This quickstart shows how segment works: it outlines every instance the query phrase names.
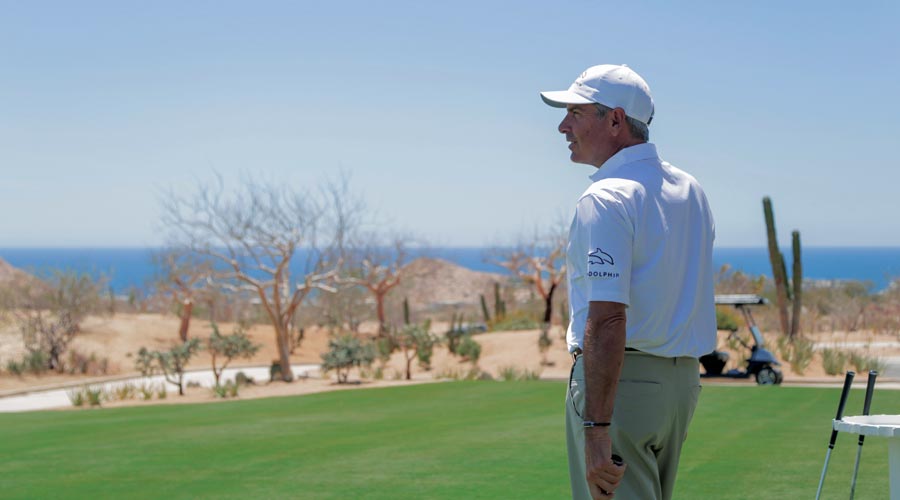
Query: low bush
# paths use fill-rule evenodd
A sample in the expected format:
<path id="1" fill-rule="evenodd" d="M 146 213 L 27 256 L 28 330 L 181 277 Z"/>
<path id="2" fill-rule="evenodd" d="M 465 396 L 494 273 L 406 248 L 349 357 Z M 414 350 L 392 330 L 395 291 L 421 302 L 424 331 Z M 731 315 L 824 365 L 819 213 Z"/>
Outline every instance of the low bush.
<path id="1" fill-rule="evenodd" d="M 78 407 L 83 406 L 85 402 L 84 391 L 80 389 L 73 390 L 67 391 L 67 395 L 69 399 L 73 406 Z"/>
<path id="2" fill-rule="evenodd" d="M 14 360 L 8 360 L 6 366 L 7 371 L 11 374 L 18 376 L 22 376 L 26 370 L 24 363 L 18 362 Z"/>
<path id="3" fill-rule="evenodd" d="M 134 398 L 136 393 L 135 385 L 130 384 L 122 384 L 113 389 L 112 393 L 116 400 L 129 400 Z"/>
<path id="4" fill-rule="evenodd" d="M 99 358 L 94 352 L 87 356 L 75 350 L 70 350 L 65 363 L 65 371 L 70 374 L 81 374 L 98 376 L 108 374 L 109 370 L 109 359 L 105 357 Z"/>
<path id="5" fill-rule="evenodd" d="M 741 320 L 739 315 L 735 311 L 733 307 L 717 306 L 716 309 L 716 321 L 718 330 L 725 330 L 733 332 L 738 331 Z"/>
<path id="6" fill-rule="evenodd" d="M 493 331 L 529 330 L 539 329 L 541 325 L 538 321 L 534 319 L 533 315 L 524 311 L 519 311 L 505 316 L 498 320 L 496 319 L 488 324 L 488 328 Z"/>
<path id="7" fill-rule="evenodd" d="M 152 399 L 154 393 L 154 389 L 152 385 L 147 384 L 143 384 L 138 388 L 139 394 L 140 392 L 141 399 L 146 401 Z"/>
<path id="8" fill-rule="evenodd" d="M 785 337 L 780 337 L 777 343 L 782 358 L 790 364 L 793 371 L 799 375 L 802 375 L 813 359 L 814 353 L 814 343 L 810 340 L 799 337 L 795 337 L 791 342 Z"/>
<path id="9" fill-rule="evenodd" d="M 839 375 L 843 373 L 848 357 L 846 353 L 837 349 L 824 348 L 821 352 L 824 371 L 829 375 Z"/>
<path id="10" fill-rule="evenodd" d="M 473 366 L 466 369 L 446 368 L 438 372 L 435 377 L 439 379 L 460 380 L 472 381 L 473 380 L 481 380 L 483 372 L 477 366 Z M 487 374 L 489 378 L 491 376 Z"/>
<path id="11" fill-rule="evenodd" d="M 457 354 L 465 361 L 469 361 L 475 364 L 480 357 L 481 351 L 481 345 L 469 335 L 465 335 L 457 347 Z"/>
<path id="12" fill-rule="evenodd" d="M 102 388 L 90 387 L 86 387 L 84 391 L 88 403 L 92 406 L 101 406 L 104 396 L 104 392 Z"/>
<path id="13" fill-rule="evenodd" d="M 243 371 L 239 371 L 235 376 L 235 380 L 236 384 L 241 385 L 247 386 L 256 384 L 253 378 L 245 374 Z"/>
<path id="14" fill-rule="evenodd" d="M 239 384 L 233 381 L 229 380 L 224 384 L 218 384 L 213 387 L 213 393 L 215 397 L 222 398 L 233 398 L 238 396 L 239 390 Z"/>
<path id="15" fill-rule="evenodd" d="M 364 342 L 360 339 L 350 334 L 342 334 L 331 338 L 328 345 L 330 350 L 322 354 L 322 371 L 326 373 L 332 371 L 336 373 L 338 383 L 347 383 L 351 369 L 355 367 L 360 368 L 370 366 L 376 357 L 376 348 L 371 342 Z"/>
<path id="16" fill-rule="evenodd" d="M 34 374 L 42 374 L 49 370 L 48 363 L 49 357 L 42 351 L 33 350 L 27 352 L 24 357 L 22 363 L 24 370 Z"/>
<path id="17" fill-rule="evenodd" d="M 500 368 L 498 374 L 501 381 L 522 381 L 535 380 L 539 379 L 539 373 L 537 372 L 526 369 L 522 369 L 512 366 L 505 366 Z"/>
<path id="18" fill-rule="evenodd" d="M 878 371 L 880 373 L 884 371 L 886 364 L 884 360 L 878 357 L 868 355 L 854 351 L 850 353 L 849 362 L 857 373 L 866 373 L 872 370 Z"/>

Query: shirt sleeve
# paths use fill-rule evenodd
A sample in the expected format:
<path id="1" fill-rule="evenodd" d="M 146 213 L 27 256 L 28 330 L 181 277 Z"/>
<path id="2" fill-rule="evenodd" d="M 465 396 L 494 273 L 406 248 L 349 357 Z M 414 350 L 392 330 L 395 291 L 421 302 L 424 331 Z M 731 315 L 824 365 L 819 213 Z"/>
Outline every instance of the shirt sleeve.
<path id="1" fill-rule="evenodd" d="M 579 239 L 585 243 L 581 248 L 587 248 L 585 254 L 579 257 L 585 259 L 587 300 L 592 301 L 610 301 L 630 305 L 630 288 L 633 251 L 633 239 L 634 229 L 625 206 L 611 193 L 601 192 L 587 194 L 580 199 L 576 207 L 575 221 Z"/>

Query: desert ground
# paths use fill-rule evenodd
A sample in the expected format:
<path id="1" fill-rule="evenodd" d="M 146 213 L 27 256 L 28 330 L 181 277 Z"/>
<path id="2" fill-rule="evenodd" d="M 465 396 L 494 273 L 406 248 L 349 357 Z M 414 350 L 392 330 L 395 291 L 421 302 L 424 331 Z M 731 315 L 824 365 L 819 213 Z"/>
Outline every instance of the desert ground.
<path id="1" fill-rule="evenodd" d="M 139 376 L 134 363 L 136 353 L 141 347 L 164 349 L 177 342 L 178 319 L 173 315 L 147 314 L 117 314 L 113 316 L 92 316 L 83 322 L 83 330 L 70 347 L 85 355 L 94 354 L 109 360 L 108 375 L 102 376 L 52 374 L 16 376 L 7 372 L 0 374 L 0 397 L 48 388 L 75 387 L 102 381 Z M 261 381 L 241 389 L 238 397 L 242 399 L 304 394 L 334 390 L 344 390 L 439 381 L 469 372 L 473 365 L 450 354 L 445 346 L 435 348 L 431 369 L 426 371 L 413 362 L 412 381 L 405 380 L 405 362 L 401 353 L 395 353 L 389 362 L 383 365 L 381 378 L 376 380 L 373 374 L 378 361 L 369 369 L 353 370 L 348 384 L 337 384 L 335 374 L 317 372 L 290 383 Z M 553 342 L 544 365 L 538 347 L 539 330 L 489 332 L 475 335 L 475 340 L 483 347 L 477 369 L 499 379 L 502 370 L 511 367 L 536 374 L 543 379 L 564 379 L 568 377 L 571 359 L 566 350 L 561 327 L 555 326 L 551 334 Z M 840 346 L 851 347 L 884 359 L 900 357 L 900 345 L 894 336 L 875 335 L 870 332 L 838 332 L 808 336 L 821 347 Z M 325 328 L 310 328 L 291 359 L 293 364 L 321 364 L 321 354 L 327 350 L 329 334 Z M 266 325 L 254 325 L 247 334 L 262 347 L 252 359 L 233 362 L 232 366 L 267 366 L 276 358 L 273 329 Z M 840 383 L 841 376 L 826 376 L 818 354 L 802 374 L 794 372 L 788 363 L 783 364 L 785 384 Z M 110 402 L 103 406 L 223 401 L 205 387 L 188 387 L 184 397 L 171 392 L 166 399 L 145 401 L 133 400 Z M 0 331 L 0 363 L 20 357 L 24 350 L 19 332 L 8 326 Z M 188 370 L 208 370 L 211 364 L 209 355 L 202 351 L 189 363 Z M 211 330 L 210 325 L 197 321 L 191 327 L 191 335 L 205 340 Z M 704 383 L 736 383 L 754 385 L 752 380 L 707 379 Z M 727 368 L 738 368 L 742 352 L 733 352 Z M 432 333 L 439 334 L 448 329 L 449 324 L 437 322 L 432 325 Z M 726 348 L 728 332 L 719 332 L 719 348 Z M 234 325 L 226 323 L 219 325 L 222 333 L 229 333 Z M 364 323 L 362 332 L 374 332 L 374 323 Z M 770 339 L 769 346 L 775 352 L 774 341 Z M 743 338 L 749 341 L 749 335 L 744 332 Z"/>

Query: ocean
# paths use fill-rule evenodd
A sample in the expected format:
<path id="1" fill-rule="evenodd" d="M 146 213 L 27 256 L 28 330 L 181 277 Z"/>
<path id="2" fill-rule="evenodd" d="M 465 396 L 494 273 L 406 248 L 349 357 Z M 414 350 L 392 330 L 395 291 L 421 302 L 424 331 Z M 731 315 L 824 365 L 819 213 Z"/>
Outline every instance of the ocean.
<path id="1" fill-rule="evenodd" d="M 56 270 L 66 270 L 89 274 L 95 277 L 105 276 L 116 293 L 124 293 L 132 287 L 145 288 L 152 280 L 155 272 L 151 257 L 155 248 L 0 248 L 0 257 L 12 265 L 39 276 L 49 276 Z M 803 249 L 804 277 L 817 280 L 855 280 L 870 282 L 873 291 L 885 289 L 895 278 L 900 278 L 900 247 L 812 247 Z M 767 248 L 715 248 L 714 263 L 717 270 L 726 264 L 733 269 L 752 275 L 771 275 Z M 412 257 L 425 256 L 445 259 L 472 270 L 505 273 L 504 269 L 486 259 L 488 248 L 455 248 L 445 247 L 416 250 L 412 252 Z M 791 264 L 791 250 L 783 249 L 789 272 Z"/>

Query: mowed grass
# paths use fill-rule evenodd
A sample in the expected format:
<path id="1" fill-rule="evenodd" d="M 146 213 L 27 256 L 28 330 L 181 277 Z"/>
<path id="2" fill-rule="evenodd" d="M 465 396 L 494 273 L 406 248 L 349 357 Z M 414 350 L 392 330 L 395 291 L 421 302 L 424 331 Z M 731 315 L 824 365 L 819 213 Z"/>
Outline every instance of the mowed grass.
<path id="1" fill-rule="evenodd" d="M 427 498 L 554 499 L 569 496 L 563 423 L 564 382 L 455 382 L 221 403 L 0 415 L 0 498 L 182 498 L 423 499 Z M 815 493 L 840 390 L 775 387 L 709 387 L 705 388 L 683 455 L 675 498 L 683 499 L 812 498 Z M 865 445 L 856 498 L 888 498 L 887 446 L 884 439 L 869 437 Z M 847 498 L 857 444 L 855 436 L 841 435 L 832 460 L 823 498 Z M 900 392 L 884 390 L 875 393 L 873 413 L 900 413 Z M 862 390 L 853 390 L 846 414 L 858 414 L 862 404 Z"/>

